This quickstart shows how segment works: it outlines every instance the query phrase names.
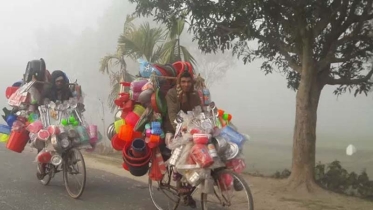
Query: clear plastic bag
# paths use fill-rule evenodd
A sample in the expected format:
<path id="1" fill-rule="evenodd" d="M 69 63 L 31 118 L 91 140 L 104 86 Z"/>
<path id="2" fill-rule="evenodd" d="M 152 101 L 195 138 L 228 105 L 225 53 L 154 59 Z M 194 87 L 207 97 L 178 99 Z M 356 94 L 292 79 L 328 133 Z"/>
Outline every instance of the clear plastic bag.
<path id="1" fill-rule="evenodd" d="M 191 169 L 196 169 L 201 168 L 196 164 L 194 163 L 189 161 L 190 157 L 190 153 L 193 146 L 193 143 L 191 142 L 187 144 L 186 144 L 183 149 L 180 156 L 175 165 L 178 172 L 178 173 L 182 174 L 186 173 L 184 172 Z"/>
<path id="2" fill-rule="evenodd" d="M 189 143 L 192 139 L 192 135 L 188 134 L 183 134 L 182 136 L 175 138 L 174 138 L 170 141 L 168 141 L 168 143 L 167 147 L 172 150 L 178 147 Z M 166 138 L 167 140 L 167 137 Z"/>

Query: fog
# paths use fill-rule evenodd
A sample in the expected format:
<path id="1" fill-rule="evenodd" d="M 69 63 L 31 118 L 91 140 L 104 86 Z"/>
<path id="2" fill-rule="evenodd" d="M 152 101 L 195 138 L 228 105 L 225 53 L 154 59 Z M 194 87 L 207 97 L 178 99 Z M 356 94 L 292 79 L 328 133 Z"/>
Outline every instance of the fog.
<path id="1" fill-rule="evenodd" d="M 133 11 L 134 5 L 122 0 L 81 0 L 77 1 L 69 0 L 19 0 L 9 1 L 1 0 L 0 13 L 0 68 L 2 73 L 0 87 L 5 93 L 5 88 L 21 78 L 28 61 L 34 59 L 44 58 L 49 71 L 60 69 L 66 72 L 72 81 L 77 79 L 86 94 L 87 119 L 98 124 L 103 130 L 101 106 L 100 100 L 105 101 L 105 112 L 104 116 L 106 126 L 113 121 L 113 115 L 106 106 L 106 101 L 110 88 L 108 76 L 98 72 L 100 58 L 109 53 L 115 52 L 117 38 L 122 30 L 125 17 Z M 254 142 L 284 142 L 291 145 L 291 136 L 294 125 L 295 109 L 295 92 L 286 88 L 286 79 L 277 73 L 265 76 L 260 70 L 261 60 L 245 65 L 237 60 L 236 65 L 227 71 L 225 77 L 212 85 L 211 90 L 213 99 L 220 107 L 233 115 L 233 122 L 243 131 L 249 134 Z M 323 89 L 318 114 L 318 141 L 326 145 L 344 148 L 350 143 L 356 144 L 357 148 L 372 149 L 373 133 L 373 97 L 362 95 L 355 98 L 352 94 L 346 94 L 337 98 L 333 93 L 334 87 L 329 86 Z M 8 106 L 4 93 L 0 102 L 1 107 Z M 133 72 L 137 71 L 135 63 L 127 59 Z"/>

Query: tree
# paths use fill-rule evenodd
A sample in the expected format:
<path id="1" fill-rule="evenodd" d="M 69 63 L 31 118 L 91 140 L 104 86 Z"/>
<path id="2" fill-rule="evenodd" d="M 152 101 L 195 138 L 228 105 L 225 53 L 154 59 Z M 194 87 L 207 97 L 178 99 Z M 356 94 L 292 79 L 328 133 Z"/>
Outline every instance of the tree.
<path id="1" fill-rule="evenodd" d="M 341 94 L 345 92 L 354 90 L 356 94 L 367 93 L 372 86 L 368 81 L 373 73 L 364 63 L 370 58 L 373 50 L 372 28 L 370 22 L 373 18 L 372 0 L 282 0 L 264 1 L 248 0 L 224 1 L 171 0 L 167 1 L 130 0 L 137 3 L 136 12 L 140 15 L 148 15 L 152 13 L 156 20 L 169 24 L 171 16 L 189 18 L 190 26 L 201 49 L 206 53 L 233 48 L 235 54 L 245 62 L 250 62 L 257 58 L 265 58 L 261 68 L 266 74 L 274 72 L 274 66 L 285 74 L 288 81 L 288 87 L 296 90 L 296 112 L 293 143 L 293 151 L 292 172 L 289 178 L 289 187 L 312 191 L 318 188 L 315 183 L 314 176 L 316 137 L 317 111 L 321 92 L 325 85 L 338 85 L 335 94 Z M 247 43 L 252 40 L 259 42 L 256 49 Z"/>
<path id="2" fill-rule="evenodd" d="M 180 45 L 180 36 L 184 27 L 184 21 L 179 19 L 173 19 L 173 21 L 169 31 L 165 30 L 161 27 L 152 28 L 149 23 L 143 23 L 137 28 L 133 22 L 136 17 L 128 15 L 125 22 L 123 31 L 118 40 L 117 53 L 107 55 L 101 59 L 100 64 L 101 65 L 99 71 L 105 74 L 109 74 L 112 87 L 111 92 L 108 97 L 108 104 L 112 111 L 114 111 L 115 107 L 114 101 L 118 96 L 120 89 L 120 81 L 131 81 L 135 78 L 127 71 L 127 64 L 125 60 L 125 57 L 135 60 L 141 58 L 151 63 L 158 63 L 163 64 L 179 60 L 182 58 L 185 60 L 195 64 L 195 60 L 193 57 L 185 47 Z M 112 67 L 119 66 L 119 71 L 114 71 Z M 180 51 L 175 51 L 175 49 L 180 49 Z"/>
<path id="3" fill-rule="evenodd" d="M 164 59 L 162 63 L 171 63 L 182 60 L 190 62 L 190 63 L 195 65 L 197 64 L 195 59 L 191 54 L 186 47 L 181 45 L 180 40 L 180 38 L 184 30 L 185 25 L 185 21 L 184 19 L 172 17 L 168 30 L 168 40 L 165 44 L 163 48 L 162 58 Z"/>
<path id="4" fill-rule="evenodd" d="M 197 55 L 196 60 L 197 65 L 196 66 L 197 72 L 201 74 L 205 81 L 206 86 L 209 87 L 215 83 L 222 79 L 228 70 L 234 68 L 235 63 L 230 53 L 229 52 L 212 54 L 203 54 L 198 50 L 196 49 L 191 51 L 195 55 Z"/>
<path id="5" fill-rule="evenodd" d="M 100 67 L 99 71 L 105 74 L 109 74 L 111 87 L 112 85 L 111 91 L 108 97 L 108 105 L 113 112 L 115 108 L 114 100 L 118 97 L 120 90 L 121 84 L 119 83 L 123 81 L 128 82 L 133 81 L 134 77 L 127 70 L 127 64 L 124 57 L 129 55 L 123 53 L 124 45 L 118 44 L 117 52 L 115 54 L 111 54 L 107 55 L 101 59 L 100 63 Z M 132 22 L 134 18 L 130 16 L 127 16 L 124 26 L 123 34 L 121 36 L 130 36 L 135 32 L 135 27 Z M 119 66 L 119 70 L 115 71 L 113 69 L 114 66 Z M 129 54 L 130 57 L 133 54 Z"/>

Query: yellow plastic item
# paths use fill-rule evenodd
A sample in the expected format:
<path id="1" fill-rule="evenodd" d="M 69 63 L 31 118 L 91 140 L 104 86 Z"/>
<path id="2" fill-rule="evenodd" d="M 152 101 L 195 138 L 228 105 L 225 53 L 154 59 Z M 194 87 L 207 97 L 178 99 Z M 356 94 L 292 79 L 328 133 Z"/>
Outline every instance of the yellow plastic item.
<path id="1" fill-rule="evenodd" d="M 6 143 L 8 141 L 9 137 L 9 135 L 8 134 L 4 134 L 0 133 L 0 142 Z"/>
<path id="2" fill-rule="evenodd" d="M 125 125 L 125 123 L 124 119 L 121 119 L 114 122 L 114 124 L 115 130 L 117 134 L 120 132 L 120 129 L 122 125 Z"/>
<path id="3" fill-rule="evenodd" d="M 142 106 L 138 104 L 137 103 L 134 107 L 133 112 L 137 114 L 139 116 L 143 116 L 141 115 L 145 112 L 145 108 Z"/>

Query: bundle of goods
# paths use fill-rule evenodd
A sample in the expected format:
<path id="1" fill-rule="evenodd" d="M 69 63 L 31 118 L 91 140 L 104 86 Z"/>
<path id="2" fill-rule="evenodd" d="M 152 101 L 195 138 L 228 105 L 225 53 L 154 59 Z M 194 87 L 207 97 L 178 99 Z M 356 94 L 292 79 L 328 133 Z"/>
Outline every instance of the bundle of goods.
<path id="1" fill-rule="evenodd" d="M 177 76 L 184 70 L 188 70 L 192 73 L 193 69 L 188 62 L 177 62 L 173 64 L 162 65 L 156 64 L 151 64 L 143 60 L 139 60 L 140 66 L 140 77 L 131 82 L 121 82 L 122 87 L 119 96 L 114 102 L 118 108 L 115 118 L 115 122 L 108 127 L 107 133 L 108 137 L 111 141 L 113 148 L 123 152 L 123 167 L 135 176 L 142 176 L 146 174 L 149 168 L 149 162 L 153 157 L 153 161 L 160 156 L 158 146 L 164 139 L 165 134 L 162 129 L 162 119 L 165 115 L 167 111 L 165 96 L 168 90 L 175 84 Z M 125 87 L 130 91 L 124 92 Z"/>
<path id="2" fill-rule="evenodd" d="M 245 168 L 245 164 L 242 152 L 243 145 L 247 141 L 249 137 L 238 132 L 230 122 L 232 117 L 221 110 L 211 109 L 208 105 L 205 112 L 199 106 L 187 114 L 181 111 L 178 115 L 177 123 L 177 130 L 174 138 L 172 142 L 168 147 L 173 150 L 170 158 L 166 164 L 173 166 L 177 172 L 181 174 L 184 180 L 193 186 L 208 184 L 212 184 L 209 180 L 211 179 L 209 170 L 224 167 L 229 168 L 240 174 Z M 233 177 L 227 176 L 221 178 L 224 183 L 229 183 L 229 186 L 233 186 Z"/>
<path id="3" fill-rule="evenodd" d="M 31 146 L 40 150 L 37 161 L 48 162 L 52 160 L 39 157 L 52 157 L 52 154 L 71 147 L 88 147 L 87 151 L 93 151 L 97 143 L 103 138 L 98 131 L 96 125 L 88 125 L 85 121 L 82 114 L 85 105 L 78 103 L 78 98 L 72 98 L 68 101 L 54 103 L 44 99 L 44 105 L 37 106 L 40 102 L 40 95 L 37 91 L 33 91 L 33 86 L 36 82 L 30 81 L 14 91 L 9 97 L 8 103 L 17 111 L 13 114 L 4 108 L 5 115 L 4 117 L 8 125 L 0 125 L 1 131 L 3 135 L 1 135 L 2 141 L 7 143 L 7 149 L 21 153 L 29 141 Z M 9 135 L 4 137 L 4 134 Z M 77 83 L 76 86 L 80 87 Z M 49 153 L 49 155 L 44 154 Z"/>

